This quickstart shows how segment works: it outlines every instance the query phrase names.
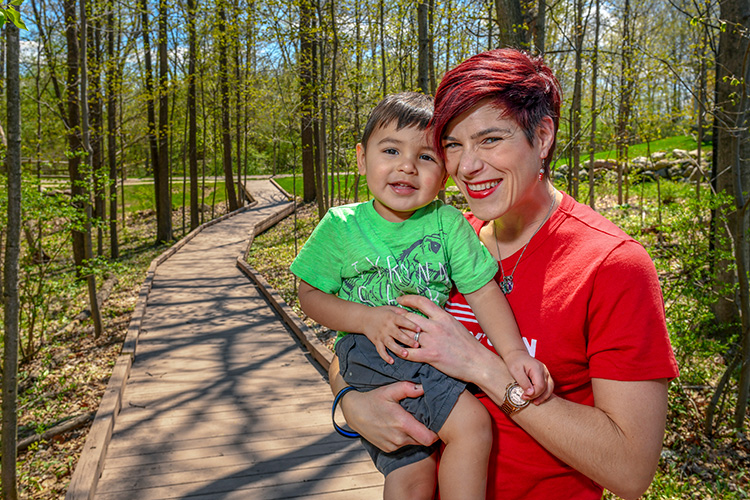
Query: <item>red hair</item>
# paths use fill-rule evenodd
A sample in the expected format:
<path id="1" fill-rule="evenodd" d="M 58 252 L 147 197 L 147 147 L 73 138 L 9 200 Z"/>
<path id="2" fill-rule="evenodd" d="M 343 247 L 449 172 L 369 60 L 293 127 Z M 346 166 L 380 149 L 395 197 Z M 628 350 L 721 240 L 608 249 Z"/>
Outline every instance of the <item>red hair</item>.
<path id="1" fill-rule="evenodd" d="M 555 137 L 558 129 L 561 100 L 560 85 L 550 68 L 545 65 L 542 57 L 533 57 L 524 52 L 515 49 L 503 48 L 480 53 L 466 60 L 445 74 L 436 92 L 434 116 L 432 121 L 435 147 L 439 156 L 444 159 L 442 140 L 446 129 L 451 120 L 486 98 L 500 110 L 505 118 L 514 120 L 524 132 L 531 145 L 533 142 L 537 127 L 546 115 L 553 119 Z M 548 169 L 555 147 L 554 139 L 544 165 Z"/>

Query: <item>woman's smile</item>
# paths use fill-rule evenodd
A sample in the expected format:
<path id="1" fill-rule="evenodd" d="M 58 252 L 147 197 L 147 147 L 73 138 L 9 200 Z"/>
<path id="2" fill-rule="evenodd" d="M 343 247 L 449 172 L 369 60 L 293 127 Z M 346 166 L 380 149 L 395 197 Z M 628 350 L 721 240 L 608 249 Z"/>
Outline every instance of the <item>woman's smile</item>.
<path id="1" fill-rule="evenodd" d="M 465 182 L 467 193 L 470 197 L 477 199 L 486 197 L 493 193 L 496 188 L 502 183 L 502 179 L 489 181 L 473 183 Z"/>

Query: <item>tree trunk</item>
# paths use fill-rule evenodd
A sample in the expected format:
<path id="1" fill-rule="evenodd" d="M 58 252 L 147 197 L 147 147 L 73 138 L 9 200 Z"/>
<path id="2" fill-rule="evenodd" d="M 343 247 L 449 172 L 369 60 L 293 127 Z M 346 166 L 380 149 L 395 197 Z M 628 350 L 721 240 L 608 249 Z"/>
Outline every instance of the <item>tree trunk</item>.
<path id="1" fill-rule="evenodd" d="M 187 6 L 188 12 L 188 35 L 189 41 L 187 102 L 189 127 L 188 132 L 188 157 L 190 181 L 190 229 L 193 230 L 199 226 L 198 181 L 197 136 L 196 91 L 196 47 L 197 43 L 196 28 L 196 18 L 197 0 L 188 0 Z"/>
<path id="2" fill-rule="evenodd" d="M 354 104 L 354 134 L 360 134 L 360 97 L 362 86 L 362 47 L 360 15 L 360 0 L 355 0 L 355 12 L 354 16 L 355 24 L 355 81 Z M 353 200 L 356 204 L 359 200 L 358 192 L 359 190 L 360 176 L 359 172 L 355 168 L 353 187 Z M 358 135 L 353 142 L 358 143 L 360 139 Z"/>
<path id="3" fill-rule="evenodd" d="M 68 171 L 71 184 L 72 202 L 84 212 L 83 200 L 87 195 L 84 187 L 85 182 L 80 171 L 81 159 L 80 155 L 82 147 L 80 135 L 79 84 L 79 53 L 76 4 L 76 0 L 65 0 L 67 60 L 66 90 L 68 138 L 69 155 L 68 160 Z M 84 232 L 73 229 L 72 235 L 74 262 L 79 274 L 85 258 L 85 239 Z"/>
<path id="4" fill-rule="evenodd" d="M 107 153 L 109 172 L 109 200 L 110 212 L 109 216 L 110 256 L 113 260 L 119 257 L 119 247 L 117 225 L 117 119 L 116 93 L 118 89 L 119 73 L 119 58 L 115 58 L 115 37 L 119 35 L 115 34 L 115 26 L 114 5 L 108 3 L 106 16 L 107 28 L 107 62 L 105 79 L 107 91 Z"/>
<path id="5" fill-rule="evenodd" d="M 230 212 L 236 210 L 238 206 L 234 184 L 232 162 L 232 143 L 230 129 L 229 75 L 227 55 L 228 38 L 226 34 L 226 8 L 224 0 L 220 0 L 218 9 L 219 31 L 218 49 L 220 101 L 221 113 L 221 129 L 223 157 L 223 167 L 227 194 Z"/>
<path id="6" fill-rule="evenodd" d="M 495 6 L 499 29 L 498 43 L 498 47 L 512 47 L 522 49 L 528 48 L 527 32 L 524 26 L 524 22 L 520 0 L 495 0 Z"/>
<path id="7" fill-rule="evenodd" d="M 589 154 L 589 206 L 595 210 L 595 164 L 596 142 L 596 129 L 598 113 L 597 104 L 597 86 L 596 84 L 598 76 L 599 33 L 600 27 L 600 0 L 596 0 L 594 44 L 592 58 L 592 82 L 594 82 L 591 87 L 591 124 Z"/>
<path id="8" fill-rule="evenodd" d="M 750 172 L 745 161 L 740 165 L 735 165 L 733 137 L 738 131 L 734 128 L 738 125 L 736 121 L 741 111 L 735 96 L 739 87 L 733 83 L 735 78 L 741 80 L 744 52 L 743 34 L 741 33 L 743 4 L 742 0 L 729 0 L 721 4 L 721 17 L 727 24 L 720 37 L 716 65 L 716 102 L 714 139 L 714 175 L 717 192 L 723 192 L 734 196 L 735 188 L 735 168 L 740 169 L 743 186 L 750 185 Z M 717 234 L 714 242 L 717 249 L 726 250 L 726 245 L 720 242 L 728 236 L 734 241 L 734 251 L 736 251 L 736 239 L 732 230 L 736 225 L 735 206 L 721 208 L 715 219 L 715 230 Z M 718 323 L 723 324 L 739 322 L 740 318 L 738 306 L 740 300 L 735 287 L 729 296 L 721 297 L 712 307 Z M 731 261 L 718 261 L 716 265 L 717 279 L 720 287 L 724 288 L 726 284 L 737 285 L 737 276 Z M 727 218 L 729 235 L 721 224 L 722 216 Z M 745 158 L 750 153 L 746 151 Z"/>
<path id="9" fill-rule="evenodd" d="M 728 284 L 738 283 L 737 294 L 720 301 L 716 306 L 717 319 L 723 321 L 736 319 L 739 311 L 742 332 L 741 341 L 742 345 L 738 399 L 735 415 L 735 427 L 739 430 L 743 429 L 746 414 L 750 384 L 750 294 L 748 288 L 748 262 L 750 258 L 747 239 L 747 188 L 750 184 L 750 142 L 747 128 L 748 102 L 748 87 L 747 80 L 750 76 L 750 45 L 743 33 L 750 20 L 750 5 L 744 0 L 728 0 L 721 3 L 721 19 L 728 24 L 725 30 L 721 31 L 717 64 L 717 103 L 719 107 L 715 120 L 719 122 L 715 147 L 715 157 L 720 174 L 717 180 L 717 190 L 730 194 L 735 202 L 733 207 L 725 207 L 730 237 L 733 241 L 734 261 L 737 274 L 732 273 L 729 263 L 719 263 L 719 279 Z M 738 86 L 732 81 L 740 81 Z M 734 307 L 729 306 L 733 301 Z"/>
<path id="10" fill-rule="evenodd" d="M 304 190 L 302 200 L 306 203 L 313 201 L 316 195 L 316 163 L 317 153 L 315 146 L 314 129 L 313 125 L 315 112 L 314 98 L 315 76 L 316 66 L 314 58 L 314 40 L 313 36 L 315 12 L 311 0 L 301 0 L 300 7 L 300 51 L 299 62 L 300 84 L 302 167 Z"/>
<path id="11" fill-rule="evenodd" d="M 315 145 L 315 149 L 318 153 L 316 160 L 316 195 L 318 202 L 318 209 L 319 217 L 322 218 L 329 207 L 329 190 L 327 170 L 327 97 L 321 95 L 316 85 L 314 90 L 313 99 L 317 117 L 313 125 Z M 325 57 L 323 53 L 323 46 L 322 37 L 318 35 L 314 48 L 314 59 L 320 63 L 319 70 L 319 81 L 322 86 L 326 80 L 325 69 Z M 323 15 L 319 13 L 319 18 L 322 24 Z M 319 12 L 320 7 L 319 0 L 316 4 Z"/>
<path id="12" fill-rule="evenodd" d="M 338 185 L 338 196 L 340 200 L 340 180 L 337 169 L 338 163 L 339 139 L 337 117 L 337 88 L 336 84 L 338 79 L 337 68 L 339 45 L 338 29 L 336 21 L 336 2 L 333 0 L 329 0 L 329 6 L 332 41 L 330 85 L 329 112 L 330 123 L 329 125 L 330 135 L 330 177 L 331 181 L 330 200 L 329 207 L 335 205 L 333 185 Z"/>
<path id="13" fill-rule="evenodd" d="M 149 144 L 150 157 L 151 161 L 150 165 L 154 179 L 154 194 L 157 217 L 157 234 L 159 225 L 159 217 L 162 212 L 160 208 L 161 199 L 159 195 L 159 183 L 158 179 L 159 171 L 159 147 L 156 130 L 155 92 L 154 89 L 150 39 L 149 9 L 147 0 L 139 0 L 139 7 L 141 14 L 144 62 L 144 88 L 146 96 L 147 108 L 147 133 Z"/>
<path id="14" fill-rule="evenodd" d="M 158 167 L 155 173 L 156 190 L 158 199 L 157 208 L 157 242 L 167 242 L 173 240 L 172 225 L 172 206 L 170 183 L 169 150 L 170 127 L 168 101 L 168 66 L 167 25 L 168 5 L 167 0 L 159 0 L 158 31 L 159 83 L 159 94 Z"/>
<path id="15" fill-rule="evenodd" d="M 574 87 L 572 105 L 571 103 L 572 127 L 571 134 L 572 156 L 570 193 L 574 199 L 578 199 L 579 178 L 580 164 L 580 149 L 582 136 L 581 125 L 582 93 L 582 75 L 583 41 L 585 35 L 583 21 L 584 0 L 576 0 L 575 5 L 575 24 L 574 28 L 575 64 Z"/>
<path id="16" fill-rule="evenodd" d="M 628 181 L 625 178 L 628 158 L 629 134 L 628 130 L 633 89 L 632 60 L 632 41 L 630 31 L 630 0 L 625 0 L 623 18 L 622 44 L 623 46 L 621 60 L 620 91 L 617 124 L 617 152 L 618 174 L 617 180 L 618 188 L 618 204 L 622 205 L 626 200 L 623 195 L 623 184 Z"/>
<path id="17" fill-rule="evenodd" d="M 87 45 L 86 44 L 87 36 L 88 20 L 85 0 L 80 3 L 81 30 L 80 39 L 81 53 L 80 90 L 81 100 L 80 104 L 81 112 L 81 136 L 83 140 L 83 150 L 87 161 L 92 157 L 92 150 L 90 140 L 88 93 Z M 93 261 L 93 255 L 91 233 L 92 210 L 89 190 L 83 187 L 84 191 L 82 198 L 84 217 L 84 257 L 89 266 Z M 101 315 L 97 298 L 96 283 L 96 275 L 88 268 L 86 275 L 87 286 L 95 333 L 95 337 L 99 337 L 103 331 Z"/>
<path id="18" fill-rule="evenodd" d="M 418 83 L 419 91 L 425 94 L 429 94 L 429 47 L 428 24 L 428 5 L 425 0 L 420 0 L 417 9 L 418 41 Z"/>
<path id="19" fill-rule="evenodd" d="M 435 69 L 434 38 L 434 24 L 435 4 L 435 0 L 429 0 L 428 25 L 428 62 L 430 85 L 430 94 L 434 96 L 437 88 L 437 77 Z"/>
<path id="20" fill-rule="evenodd" d="M 18 499 L 16 465 L 17 453 L 16 449 L 17 437 L 17 399 L 20 304 L 18 283 L 21 230 L 21 118 L 19 58 L 20 46 L 19 29 L 9 22 L 6 29 L 7 59 L 7 128 L 8 146 L 5 157 L 5 162 L 8 179 L 8 232 L 3 270 L 4 292 L 4 344 L 2 394 L 2 487 L 1 491 L 3 500 L 14 500 Z"/>
<path id="21" fill-rule="evenodd" d="M 386 96 L 388 92 L 387 87 L 387 73 L 386 62 L 385 39 L 384 31 L 385 31 L 384 0 L 379 0 L 379 37 L 381 61 L 381 75 L 382 97 Z"/>
<path id="22" fill-rule="evenodd" d="M 91 121 L 90 126 L 91 166 L 94 200 L 94 218 L 103 223 L 106 217 L 105 198 L 106 174 L 104 170 L 103 151 L 102 145 L 103 115 L 101 80 L 101 33 L 99 16 L 94 11 L 93 22 L 90 29 L 86 28 L 87 52 L 87 66 L 91 84 L 91 91 L 87 93 L 88 97 L 88 111 Z M 96 231 L 97 236 L 96 240 L 97 256 L 103 256 L 103 228 L 101 224 L 96 224 Z M 93 12 L 95 3 L 83 1 L 89 5 L 89 9 Z M 87 13 L 87 19 L 92 18 Z"/>
<path id="23" fill-rule="evenodd" d="M 538 0 L 536 23 L 534 32 L 534 41 L 537 52 L 542 55 L 545 53 L 546 33 L 545 23 L 546 23 L 546 0 Z"/>

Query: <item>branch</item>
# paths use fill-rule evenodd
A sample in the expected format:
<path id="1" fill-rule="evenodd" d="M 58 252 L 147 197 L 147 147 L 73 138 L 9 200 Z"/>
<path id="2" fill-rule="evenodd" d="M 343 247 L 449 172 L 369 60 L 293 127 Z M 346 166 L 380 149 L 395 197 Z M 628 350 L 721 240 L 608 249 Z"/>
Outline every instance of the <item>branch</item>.
<path id="1" fill-rule="evenodd" d="M 97 411 L 95 410 L 89 412 L 67 420 L 62 423 L 55 426 L 41 434 L 35 434 L 24 439 L 18 442 L 17 447 L 17 451 L 22 451 L 29 447 L 32 444 L 39 441 L 48 441 L 53 438 L 60 435 L 83 426 L 93 419 Z"/>

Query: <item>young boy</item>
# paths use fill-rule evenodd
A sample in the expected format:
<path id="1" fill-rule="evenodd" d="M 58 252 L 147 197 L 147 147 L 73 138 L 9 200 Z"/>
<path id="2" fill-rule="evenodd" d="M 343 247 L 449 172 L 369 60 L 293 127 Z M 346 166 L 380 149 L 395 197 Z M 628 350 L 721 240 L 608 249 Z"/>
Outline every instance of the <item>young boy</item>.
<path id="1" fill-rule="evenodd" d="M 466 390 L 466 383 L 450 378 L 430 365 L 411 362 L 389 353 L 406 354 L 403 346 L 418 347 L 418 327 L 404 318 L 395 298 L 408 294 L 421 294 L 443 307 L 453 284 L 464 294 L 488 336 L 529 400 L 551 392 L 551 381 L 544 366 L 527 354 L 507 301 L 494 280 L 498 265 L 459 211 L 434 199 L 447 180 L 447 174 L 431 147 L 427 127 L 432 115 L 432 98 L 415 92 L 389 95 L 373 109 L 356 152 L 359 172 L 366 177 L 373 201 L 331 208 L 316 228 L 290 268 L 300 278 L 299 301 L 306 314 L 323 325 L 339 331 L 336 344 L 341 373 L 347 383 L 363 391 L 397 381 L 408 380 L 424 385 L 424 397 L 402 401 L 403 406 L 439 436 L 445 447 L 441 454 L 438 480 L 441 499 L 484 499 L 492 434 L 487 410 Z M 437 472 L 437 444 L 430 447 L 412 446 L 387 454 L 363 440 L 378 469 L 385 474 L 384 499 L 433 499 Z"/>

